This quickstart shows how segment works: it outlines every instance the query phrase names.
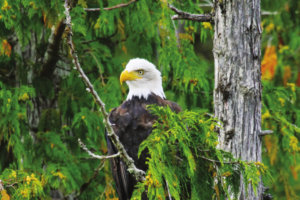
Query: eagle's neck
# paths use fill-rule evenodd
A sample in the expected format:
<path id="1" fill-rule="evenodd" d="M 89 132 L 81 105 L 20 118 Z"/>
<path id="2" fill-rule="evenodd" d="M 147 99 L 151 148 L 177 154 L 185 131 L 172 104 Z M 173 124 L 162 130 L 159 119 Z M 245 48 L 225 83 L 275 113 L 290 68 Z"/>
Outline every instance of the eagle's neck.
<path id="1" fill-rule="evenodd" d="M 161 80 L 157 81 L 153 81 L 145 83 L 138 82 L 138 83 L 134 81 L 127 81 L 127 83 L 129 87 L 129 92 L 126 100 L 130 100 L 135 96 L 139 98 L 143 98 L 148 99 L 149 95 L 154 94 L 162 98 L 163 99 L 165 99 L 165 95 L 163 89 Z"/>

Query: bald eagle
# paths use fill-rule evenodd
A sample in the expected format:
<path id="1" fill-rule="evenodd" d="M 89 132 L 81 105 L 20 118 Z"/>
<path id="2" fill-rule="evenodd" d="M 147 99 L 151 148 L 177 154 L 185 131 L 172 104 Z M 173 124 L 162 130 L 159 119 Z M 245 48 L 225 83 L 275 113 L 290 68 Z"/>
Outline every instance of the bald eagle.
<path id="1" fill-rule="evenodd" d="M 154 104 L 161 106 L 168 106 L 175 112 L 179 112 L 181 109 L 176 103 L 166 100 L 162 85 L 162 80 L 160 71 L 156 69 L 155 65 L 144 59 L 138 58 L 130 60 L 126 66 L 125 70 L 120 74 L 120 83 L 126 82 L 129 88 L 129 92 L 126 100 L 118 107 L 113 109 L 109 115 L 109 119 L 115 132 L 124 146 L 127 152 L 133 159 L 137 168 L 146 171 L 148 167 L 146 163 L 147 152 L 143 151 L 141 155 L 138 159 L 138 153 L 139 145 L 152 133 L 152 126 L 156 118 L 156 117 L 151 114 L 147 111 L 147 105 Z M 119 158 L 111 159 L 111 169 L 116 185 L 117 192 L 120 200 L 125 200 L 130 199 L 135 186 L 137 182 L 133 176 L 128 172 L 125 163 Z M 118 152 L 110 140 L 107 138 L 108 153 L 112 155 Z"/>

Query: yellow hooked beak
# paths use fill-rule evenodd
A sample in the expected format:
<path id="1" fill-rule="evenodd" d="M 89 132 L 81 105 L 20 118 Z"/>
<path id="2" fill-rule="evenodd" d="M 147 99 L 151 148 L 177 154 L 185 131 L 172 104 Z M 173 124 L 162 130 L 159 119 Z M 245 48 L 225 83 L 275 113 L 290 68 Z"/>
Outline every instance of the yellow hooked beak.
<path id="1" fill-rule="evenodd" d="M 129 72 L 126 70 L 122 72 L 120 76 L 120 85 L 121 83 L 121 86 L 124 81 L 133 80 L 140 79 L 143 77 L 140 77 L 136 71 Z"/>

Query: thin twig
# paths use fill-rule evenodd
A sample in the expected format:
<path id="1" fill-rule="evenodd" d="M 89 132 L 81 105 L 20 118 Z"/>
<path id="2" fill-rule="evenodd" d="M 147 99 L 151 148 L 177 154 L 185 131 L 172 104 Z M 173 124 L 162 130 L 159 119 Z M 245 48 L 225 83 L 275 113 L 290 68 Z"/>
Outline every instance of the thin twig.
<path id="1" fill-rule="evenodd" d="M 188 20 L 203 22 L 212 22 L 213 20 L 212 15 L 210 14 L 193 14 L 186 12 L 182 11 L 170 4 L 168 4 L 168 7 L 176 13 L 177 15 L 172 16 L 172 19 L 175 20 L 183 19 Z"/>
<path id="2" fill-rule="evenodd" d="M 86 8 L 83 10 L 90 12 L 95 12 L 99 11 L 104 10 L 108 11 L 111 10 L 123 7 L 125 7 L 139 0 L 132 0 L 127 3 L 123 3 L 115 5 L 115 6 L 103 8 Z"/>
<path id="3" fill-rule="evenodd" d="M 84 150 L 93 158 L 101 160 L 109 159 L 117 157 L 121 156 L 120 155 L 120 153 L 119 152 L 115 154 L 111 155 L 106 155 L 108 156 L 102 155 L 97 155 L 90 151 L 82 141 L 78 138 L 78 142 L 81 148 Z"/>
<path id="4" fill-rule="evenodd" d="M 69 4 L 69 0 L 65 0 L 65 5 L 64 3 L 66 19 L 66 23 L 67 31 L 66 29 L 67 37 L 67 42 L 69 46 L 71 55 L 75 66 L 77 70 L 80 74 L 81 79 L 82 79 L 87 87 L 87 91 L 88 91 L 93 95 L 94 99 L 96 102 L 100 107 L 100 112 L 101 112 L 103 116 L 103 120 L 105 127 L 107 131 L 107 135 L 114 145 L 117 150 L 120 154 L 121 159 L 123 160 L 127 167 L 127 170 L 135 177 L 137 181 L 141 181 L 145 180 L 145 173 L 144 171 L 137 168 L 134 163 L 134 160 L 129 156 L 124 147 L 120 141 L 118 136 L 115 133 L 109 120 L 108 115 L 108 114 L 105 109 L 105 105 L 103 101 L 101 99 L 86 75 L 82 69 L 77 55 L 75 51 L 75 48 L 73 43 L 72 38 L 73 33 L 72 32 L 71 17 L 69 11 L 70 9 Z"/>
<path id="5" fill-rule="evenodd" d="M 50 38 L 51 42 L 49 42 L 49 45 L 47 50 L 45 56 L 47 59 L 43 65 L 41 70 L 40 75 L 44 77 L 51 77 L 56 67 L 57 62 L 58 62 L 60 57 L 59 54 L 60 42 L 61 44 L 63 34 L 65 29 L 65 24 L 63 20 L 61 20 L 58 24 L 55 29 L 52 30 L 52 34 Z"/>
<path id="6" fill-rule="evenodd" d="M 183 160 L 183 159 L 176 155 L 175 154 L 175 158 L 179 160 L 181 163 Z"/>
<path id="7" fill-rule="evenodd" d="M 66 71 L 71 72 L 71 70 L 69 69 L 64 68 L 56 65 L 56 68 Z"/>
<path id="8" fill-rule="evenodd" d="M 199 3 L 198 6 L 201 7 L 212 7 L 214 5 L 210 3 Z"/>
<path id="9" fill-rule="evenodd" d="M 206 149 L 201 149 L 197 148 L 198 151 L 203 152 L 208 152 L 212 150 Z"/>
<path id="10" fill-rule="evenodd" d="M 81 44 L 88 44 L 94 42 L 99 42 L 99 40 L 98 39 L 94 39 L 92 40 L 82 41 Z"/>
<path id="11" fill-rule="evenodd" d="M 214 114 L 209 113 L 205 113 L 205 115 L 210 116 L 208 117 L 214 118 L 215 117 Z"/>
<path id="12" fill-rule="evenodd" d="M 7 188 L 11 187 L 15 190 L 17 189 L 13 186 L 19 183 L 17 182 L 4 186 Z"/>
<path id="13" fill-rule="evenodd" d="M 94 170 L 94 173 L 92 177 L 85 183 L 80 187 L 80 192 L 78 196 L 84 192 L 92 182 L 98 175 L 100 171 L 104 168 L 104 162 L 102 162 L 104 161 L 100 162 L 99 166 Z"/>
<path id="14" fill-rule="evenodd" d="M 216 160 L 211 159 L 203 156 L 198 156 L 201 158 L 208 161 L 215 163 L 231 164 L 238 164 L 239 162 L 238 161 L 230 162 L 223 162 Z"/>
<path id="15" fill-rule="evenodd" d="M 199 3 L 198 6 L 201 7 L 213 7 L 213 2 L 209 0 L 204 0 L 205 3 Z"/>
<path id="16" fill-rule="evenodd" d="M 4 188 L 2 180 L 0 178 L 0 191 L 4 190 Z"/>
<path id="17" fill-rule="evenodd" d="M 168 193 L 169 200 L 173 200 L 172 199 L 169 189 L 168 182 L 166 180 L 166 185 Z"/>
<path id="18" fill-rule="evenodd" d="M 103 77 L 103 73 L 101 67 L 101 65 L 98 60 L 94 54 L 94 53 L 91 52 L 93 51 L 89 51 L 90 54 L 93 58 L 94 59 L 99 70 L 99 74 L 101 79 L 102 86 L 105 86 L 104 78 Z"/>
<path id="19" fill-rule="evenodd" d="M 278 15 L 278 12 L 277 11 L 271 12 L 273 11 L 263 11 L 262 9 L 261 14 L 262 15 Z"/>

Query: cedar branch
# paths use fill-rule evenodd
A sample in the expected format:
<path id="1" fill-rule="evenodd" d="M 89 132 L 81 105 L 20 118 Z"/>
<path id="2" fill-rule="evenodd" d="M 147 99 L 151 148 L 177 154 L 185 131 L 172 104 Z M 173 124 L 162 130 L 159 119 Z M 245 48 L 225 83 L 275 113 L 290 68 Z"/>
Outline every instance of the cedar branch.
<path id="1" fill-rule="evenodd" d="M 134 163 L 134 160 L 129 156 L 124 147 L 120 141 L 118 136 L 115 133 L 109 120 L 108 115 L 108 114 L 105 109 L 105 105 L 104 103 L 100 98 L 93 86 L 84 72 L 81 67 L 77 54 L 76 54 L 74 45 L 72 39 L 72 35 L 73 35 L 72 31 L 71 18 L 70 13 L 69 0 L 65 0 L 64 8 L 65 7 L 66 22 L 67 31 L 66 29 L 67 37 L 67 42 L 69 46 L 71 55 L 75 66 L 86 86 L 88 91 L 93 95 L 94 99 L 99 106 L 100 108 L 100 112 L 102 113 L 103 117 L 103 121 L 105 126 L 108 133 L 107 135 L 111 140 L 114 145 L 120 154 L 121 159 L 123 160 L 127 167 L 129 172 L 130 173 L 135 177 L 137 181 L 141 181 L 145 180 L 145 173 L 144 171 L 137 168 Z"/>
<path id="2" fill-rule="evenodd" d="M 213 20 L 212 15 L 210 14 L 193 14 L 186 12 L 182 11 L 170 4 L 168 4 L 168 7 L 176 13 L 178 15 L 173 15 L 172 18 L 173 20 L 177 20 L 182 19 L 195 21 L 202 22 L 212 22 Z"/>
<path id="3" fill-rule="evenodd" d="M 116 8 L 126 7 L 135 2 L 139 0 L 132 0 L 127 3 L 123 3 L 115 5 L 115 6 L 103 8 L 86 8 L 83 10 L 90 12 L 95 12 L 103 10 L 110 11 L 108 10 L 118 9 Z"/>

